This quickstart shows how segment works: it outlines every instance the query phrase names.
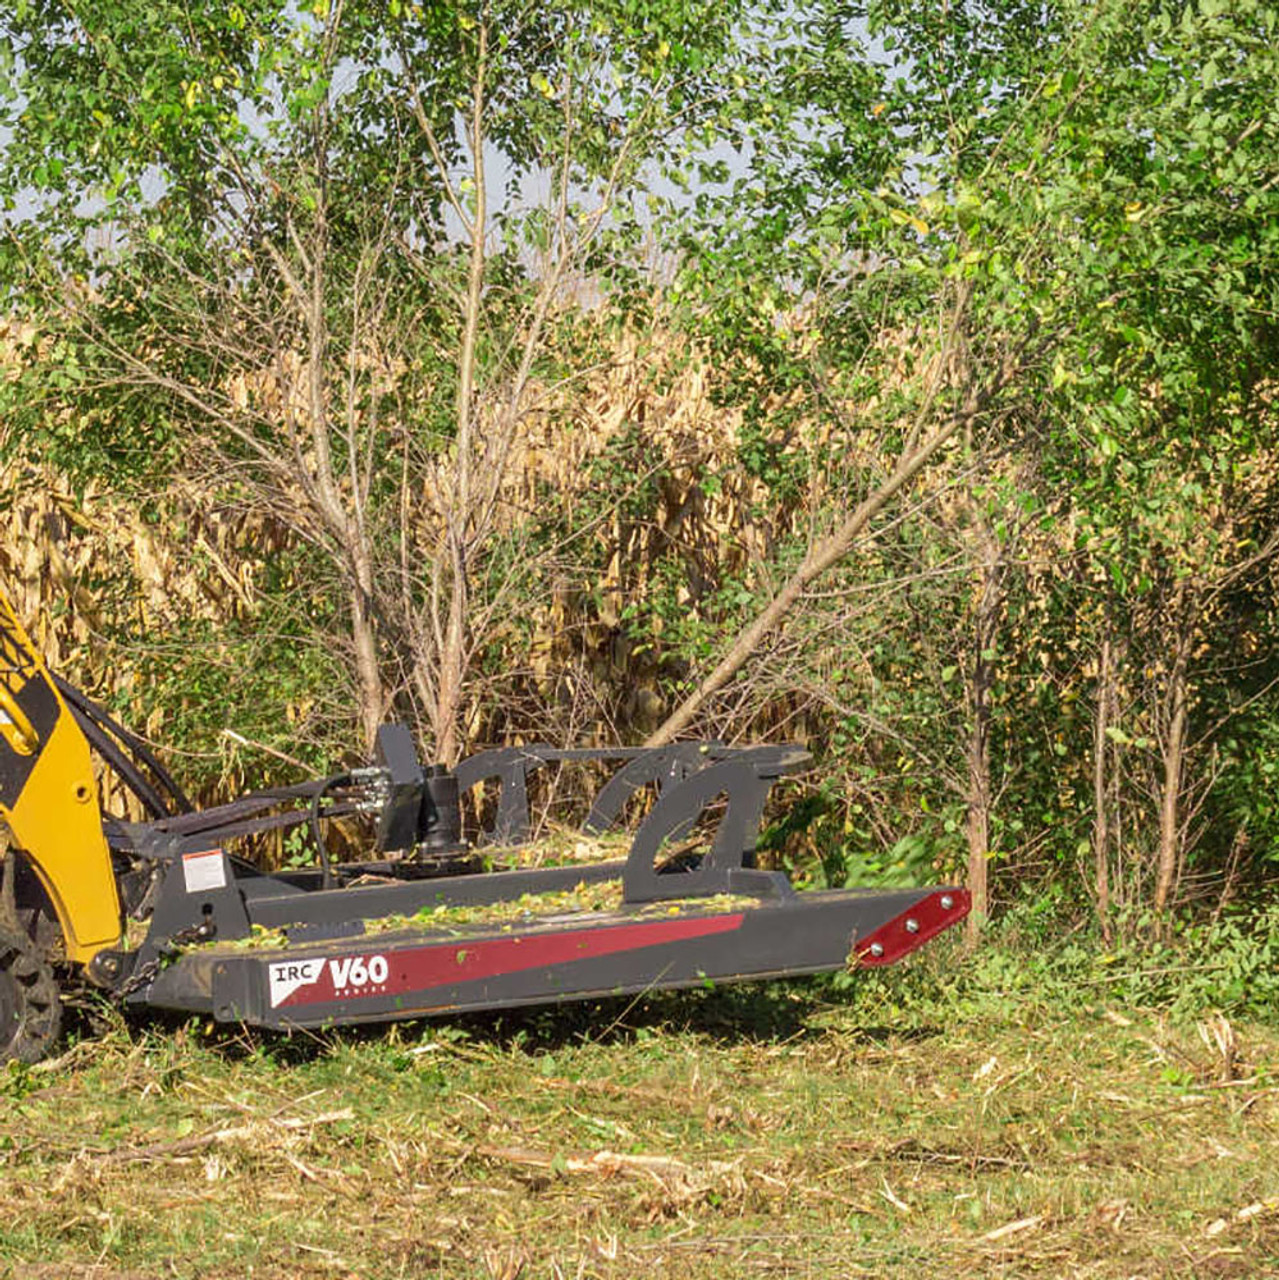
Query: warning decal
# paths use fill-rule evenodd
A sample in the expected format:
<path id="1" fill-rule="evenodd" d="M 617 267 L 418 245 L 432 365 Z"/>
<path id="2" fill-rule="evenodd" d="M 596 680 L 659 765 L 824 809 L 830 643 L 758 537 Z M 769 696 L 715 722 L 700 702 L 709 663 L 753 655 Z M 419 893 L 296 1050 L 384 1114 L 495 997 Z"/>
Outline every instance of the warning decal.
<path id="1" fill-rule="evenodd" d="M 219 849 L 183 854 L 182 864 L 186 893 L 197 894 L 225 888 L 227 884 L 226 868 L 222 851 Z"/>

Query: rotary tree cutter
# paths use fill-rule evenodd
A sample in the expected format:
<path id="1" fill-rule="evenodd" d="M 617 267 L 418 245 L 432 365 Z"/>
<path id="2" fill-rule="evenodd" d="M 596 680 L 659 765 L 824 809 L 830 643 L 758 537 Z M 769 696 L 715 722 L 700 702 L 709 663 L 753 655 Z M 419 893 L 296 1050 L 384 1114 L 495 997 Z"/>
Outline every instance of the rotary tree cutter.
<path id="1" fill-rule="evenodd" d="M 124 1005 L 170 1009 L 269 1028 L 320 1027 L 562 1002 L 668 988 L 818 973 L 895 962 L 965 917 L 971 904 L 963 888 L 797 891 L 784 873 L 756 866 L 756 845 L 766 799 L 775 781 L 805 768 L 809 757 L 799 748 L 684 742 L 656 749 L 567 750 L 537 745 L 480 752 L 451 770 L 419 763 L 407 730 L 391 724 L 380 730 L 374 762 L 324 779 L 258 792 L 216 808 L 194 809 L 147 745 L 48 669 L 0 594 L 0 812 L 11 833 L 0 895 L 0 1059 L 36 1061 L 57 1041 L 64 985 L 87 980 Z M 530 796 L 540 772 L 573 765 L 602 778 L 580 830 L 592 849 L 624 854 L 563 863 L 531 842 Z M 125 821 L 102 813 L 91 755 L 97 753 L 136 797 L 147 820 Z M 242 854 L 261 834 L 283 828 L 309 863 L 267 873 Z M 605 836 L 641 812 L 633 837 Z"/>

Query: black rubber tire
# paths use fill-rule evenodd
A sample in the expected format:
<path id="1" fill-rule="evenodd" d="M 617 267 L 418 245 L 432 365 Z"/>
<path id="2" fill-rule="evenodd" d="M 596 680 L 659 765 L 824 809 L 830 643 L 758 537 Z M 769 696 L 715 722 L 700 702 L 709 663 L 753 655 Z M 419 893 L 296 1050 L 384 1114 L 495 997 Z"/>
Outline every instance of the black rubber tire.
<path id="1" fill-rule="evenodd" d="M 46 1057 L 56 1043 L 61 1029 L 62 1007 L 57 983 L 49 967 L 43 960 L 26 934 L 11 924 L 0 923 L 0 1063 L 12 1060 L 32 1064 Z"/>

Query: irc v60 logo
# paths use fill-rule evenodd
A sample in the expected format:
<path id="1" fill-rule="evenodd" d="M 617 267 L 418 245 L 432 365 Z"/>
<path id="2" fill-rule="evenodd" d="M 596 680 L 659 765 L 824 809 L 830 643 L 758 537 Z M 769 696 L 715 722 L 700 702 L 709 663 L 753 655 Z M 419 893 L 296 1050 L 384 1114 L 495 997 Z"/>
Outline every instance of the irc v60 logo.
<path id="1" fill-rule="evenodd" d="M 320 1000 L 379 994 L 384 988 L 389 976 L 389 963 L 385 955 L 376 954 L 368 956 L 346 956 L 329 959 L 313 958 L 269 964 L 270 1005 L 274 1008 L 289 1002 L 291 997 L 305 988 L 319 988 L 308 992 L 302 1003 L 311 1003 Z"/>

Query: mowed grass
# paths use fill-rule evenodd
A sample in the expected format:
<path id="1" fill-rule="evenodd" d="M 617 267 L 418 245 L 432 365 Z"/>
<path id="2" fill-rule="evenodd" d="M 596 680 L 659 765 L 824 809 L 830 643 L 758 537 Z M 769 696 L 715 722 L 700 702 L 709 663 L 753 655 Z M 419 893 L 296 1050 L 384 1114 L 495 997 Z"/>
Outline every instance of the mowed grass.
<path id="1" fill-rule="evenodd" d="M 1131 1008 L 1017 996 L 884 1028 L 856 1001 L 798 984 L 673 995 L 531 1015 L 478 1018 L 316 1038 L 208 1034 L 202 1025 L 137 1023 L 70 1047 L 57 1062 L 0 1077 L 0 1276 L 110 1280 L 147 1277 L 394 1277 L 1079 1276 L 1279 1276 L 1279 1025 L 1166 1022 Z"/>

